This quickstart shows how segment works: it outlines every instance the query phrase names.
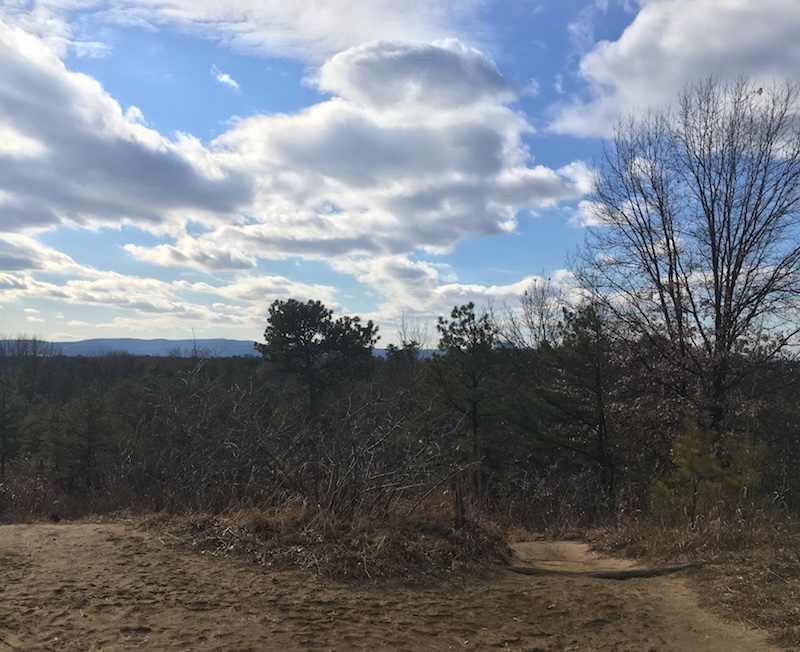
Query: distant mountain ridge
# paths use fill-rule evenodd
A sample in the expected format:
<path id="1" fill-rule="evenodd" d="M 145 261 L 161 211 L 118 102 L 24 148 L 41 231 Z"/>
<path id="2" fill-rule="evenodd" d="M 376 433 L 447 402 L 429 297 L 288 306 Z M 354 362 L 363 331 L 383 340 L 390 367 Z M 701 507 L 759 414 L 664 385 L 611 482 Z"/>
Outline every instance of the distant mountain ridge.
<path id="1" fill-rule="evenodd" d="M 70 357 L 95 357 L 113 353 L 125 353 L 138 356 L 167 357 L 171 356 L 188 357 L 195 355 L 202 357 L 257 357 L 261 355 L 255 348 L 253 340 L 235 340 L 222 338 L 174 340 L 170 339 L 96 338 L 72 342 L 46 342 L 52 349 L 55 354 L 60 354 Z M 422 359 L 428 359 L 437 351 L 433 349 L 420 349 L 419 354 Z M 374 356 L 382 358 L 386 357 L 386 349 L 373 349 Z M 43 339 L 38 342 L 44 343 Z"/>
<path id="2" fill-rule="evenodd" d="M 202 357 L 220 357 L 253 356 L 259 355 L 254 346 L 254 342 L 221 338 L 172 340 L 168 339 L 101 338 L 72 342 L 51 342 L 53 346 L 65 356 L 98 356 L 118 352 L 144 356 L 165 356 L 178 355 L 184 357 L 189 357 L 195 354 Z"/>

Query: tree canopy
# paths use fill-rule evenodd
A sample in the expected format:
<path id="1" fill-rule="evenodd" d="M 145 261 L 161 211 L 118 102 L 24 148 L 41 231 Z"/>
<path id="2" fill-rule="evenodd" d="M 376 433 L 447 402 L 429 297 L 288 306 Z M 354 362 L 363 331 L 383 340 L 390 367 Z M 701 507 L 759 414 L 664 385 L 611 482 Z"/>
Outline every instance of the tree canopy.
<path id="1" fill-rule="evenodd" d="M 297 375 L 307 385 L 312 414 L 316 412 L 319 397 L 330 382 L 348 374 L 356 373 L 371 361 L 373 349 L 378 339 L 377 328 L 372 321 L 362 324 L 360 318 L 347 316 L 334 319 L 332 310 L 325 307 L 320 301 L 310 300 L 304 303 L 294 299 L 274 301 L 269 309 L 268 325 L 264 333 L 265 343 L 256 343 L 256 348 L 281 371 Z"/>

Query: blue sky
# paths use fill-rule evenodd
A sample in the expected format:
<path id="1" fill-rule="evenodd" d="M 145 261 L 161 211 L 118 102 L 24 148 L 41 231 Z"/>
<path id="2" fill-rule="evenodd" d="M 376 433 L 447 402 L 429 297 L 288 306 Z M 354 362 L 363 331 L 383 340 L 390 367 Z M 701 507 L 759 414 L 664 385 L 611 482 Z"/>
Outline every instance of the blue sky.
<path id="1" fill-rule="evenodd" d="M 59 341 L 104 337 L 261 339 L 269 305 L 277 298 L 319 299 L 339 314 L 356 314 L 380 324 L 383 346 L 395 340 L 400 318 L 430 331 L 436 317 L 471 299 L 480 305 L 515 306 L 521 293 L 544 275 L 568 286 L 567 257 L 583 238 L 593 162 L 619 114 L 666 105 L 687 85 L 711 75 L 728 80 L 744 74 L 764 83 L 796 75 L 800 67 L 800 3 L 787 0 L 354 0 L 229 0 L 225 4 L 208 0 L 8 0 L 0 3 L 0 334 L 25 333 Z"/>

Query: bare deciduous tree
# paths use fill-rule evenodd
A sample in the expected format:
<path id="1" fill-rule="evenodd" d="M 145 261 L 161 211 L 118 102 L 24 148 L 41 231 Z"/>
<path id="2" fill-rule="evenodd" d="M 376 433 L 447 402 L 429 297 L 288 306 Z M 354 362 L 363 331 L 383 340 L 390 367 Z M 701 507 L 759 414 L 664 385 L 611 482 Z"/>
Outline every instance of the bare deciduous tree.
<path id="1" fill-rule="evenodd" d="M 502 338 L 515 348 L 522 350 L 537 350 L 544 345 L 555 345 L 558 339 L 558 331 L 567 302 L 563 287 L 548 277 L 543 275 L 531 281 L 519 299 L 519 306 L 512 307 L 506 306 L 503 312 L 501 331 Z"/>
<path id="2" fill-rule="evenodd" d="M 684 90 L 675 107 L 621 120 L 596 170 L 593 208 L 596 222 L 574 266 L 577 276 L 624 324 L 626 337 L 644 342 L 654 356 L 663 383 L 684 397 L 701 396 L 708 427 L 721 432 L 733 393 L 757 367 L 783 354 L 800 330 L 795 311 L 800 285 L 800 85 L 788 82 L 760 89 L 744 78 L 729 84 L 713 78 Z"/>

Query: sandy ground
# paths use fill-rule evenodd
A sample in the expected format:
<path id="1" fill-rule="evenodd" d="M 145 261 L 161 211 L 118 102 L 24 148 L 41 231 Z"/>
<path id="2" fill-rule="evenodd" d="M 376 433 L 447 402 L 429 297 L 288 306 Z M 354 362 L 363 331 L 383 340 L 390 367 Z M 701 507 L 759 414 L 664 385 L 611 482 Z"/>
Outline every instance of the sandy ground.
<path id="1" fill-rule="evenodd" d="M 0 650 L 62 650 L 87 652 L 98 650 L 219 651 L 308 650 L 480 650 L 664 652 L 762 652 L 772 651 L 763 634 L 740 624 L 724 623 L 703 608 L 684 578 L 673 576 L 616 581 L 565 574 L 519 575 L 497 567 L 476 578 L 451 581 L 435 587 L 415 588 L 398 585 L 352 586 L 318 580 L 304 572 L 278 572 L 230 559 L 220 559 L 180 550 L 133 523 L 66 523 L 0 526 Z M 579 543 L 534 542 L 516 544 L 518 564 L 570 572 L 628 567 L 626 562 L 597 557 Z"/>

